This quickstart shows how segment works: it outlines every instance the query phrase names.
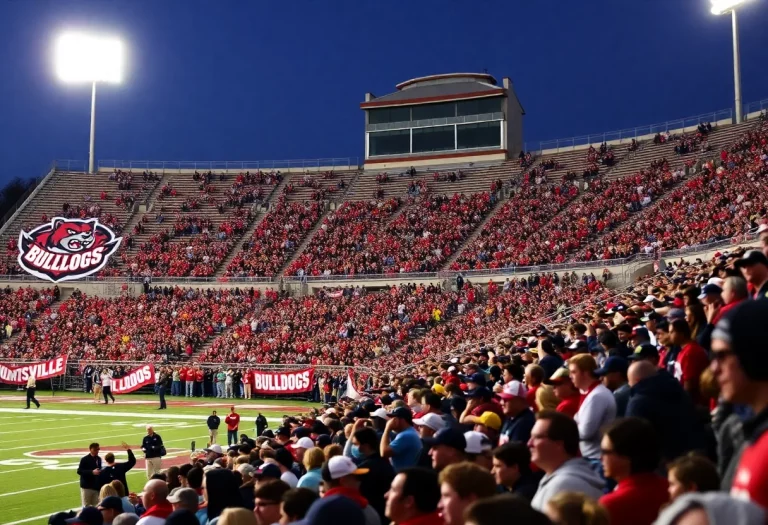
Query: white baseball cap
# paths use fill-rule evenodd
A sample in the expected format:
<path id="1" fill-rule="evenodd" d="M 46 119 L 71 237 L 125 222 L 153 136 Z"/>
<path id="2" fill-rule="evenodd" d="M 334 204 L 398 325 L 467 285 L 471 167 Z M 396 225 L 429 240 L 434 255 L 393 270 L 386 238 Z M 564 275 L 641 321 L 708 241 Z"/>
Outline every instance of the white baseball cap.
<path id="1" fill-rule="evenodd" d="M 527 395 L 527 390 L 525 386 L 520 382 L 516 380 L 513 380 L 503 386 L 502 392 L 498 394 L 499 397 L 506 400 L 516 398 L 521 398 L 525 399 Z"/>
<path id="2" fill-rule="evenodd" d="M 336 456 L 327 461 L 326 467 L 331 479 L 338 479 L 350 475 L 360 475 L 369 473 L 369 469 L 365 468 L 358 468 L 351 458 L 344 456 Z"/>
<path id="3" fill-rule="evenodd" d="M 216 453 L 220 455 L 224 453 L 223 452 L 222 448 L 219 444 L 215 444 L 208 448 L 204 449 L 205 452 L 212 452 Z"/>
<path id="4" fill-rule="evenodd" d="M 303 437 L 298 440 L 294 446 L 294 448 L 300 448 L 309 449 L 314 448 L 315 445 L 311 438 L 307 437 Z"/>
<path id="5" fill-rule="evenodd" d="M 378 408 L 370 414 L 372 418 L 373 417 L 377 417 L 385 420 L 389 420 L 386 409 L 382 408 Z"/>
<path id="6" fill-rule="evenodd" d="M 757 234 L 760 234 L 766 231 L 768 231 L 768 223 L 763 223 L 759 225 L 757 230 Z"/>
<path id="7" fill-rule="evenodd" d="M 418 426 L 425 426 L 435 431 L 438 431 L 445 427 L 445 422 L 442 417 L 436 414 L 432 413 L 427 413 L 423 417 L 415 419 L 413 423 Z"/>
<path id="8" fill-rule="evenodd" d="M 470 454 L 480 454 L 489 451 L 493 449 L 493 444 L 487 436 L 481 432 L 475 431 L 469 431 L 464 434 L 467 445 L 466 444 L 465 453 Z"/>

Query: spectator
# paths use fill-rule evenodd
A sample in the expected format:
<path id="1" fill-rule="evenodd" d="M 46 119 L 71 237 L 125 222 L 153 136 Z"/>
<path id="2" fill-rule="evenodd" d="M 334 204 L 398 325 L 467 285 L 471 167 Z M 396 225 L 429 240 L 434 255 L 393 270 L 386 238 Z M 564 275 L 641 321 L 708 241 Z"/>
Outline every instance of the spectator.
<path id="1" fill-rule="evenodd" d="M 388 419 L 385 429 L 381 439 L 380 450 L 381 457 L 390 459 L 393 467 L 396 472 L 410 466 L 416 465 L 422 446 L 418 433 L 412 426 L 413 418 L 411 410 L 406 407 L 401 407 L 387 413 Z M 390 441 L 390 432 L 396 433 L 395 438 Z"/>
<path id="2" fill-rule="evenodd" d="M 184 488 L 180 487 L 171 491 L 168 497 L 168 500 L 172 505 L 174 512 L 180 509 L 186 510 L 192 512 L 194 515 L 198 510 L 199 498 L 195 490 L 190 488 Z"/>
<path id="3" fill-rule="evenodd" d="M 386 503 L 384 495 L 388 490 L 395 475 L 394 470 L 390 462 L 380 456 L 379 449 L 379 437 L 374 429 L 369 427 L 362 427 L 354 432 L 350 441 L 353 447 L 358 447 L 358 460 L 360 468 L 368 469 L 369 474 L 361 479 L 360 492 L 368 501 L 371 507 L 375 509 L 379 515 L 382 523 L 386 523 L 385 507 Z"/>
<path id="4" fill-rule="evenodd" d="M 354 501 L 342 496 L 336 496 L 328 498 L 322 498 L 317 500 L 312 504 L 307 512 L 305 519 L 299 522 L 314 525 L 337 525 L 338 523 L 359 524 L 365 523 L 365 517 L 362 510 Z"/>
<path id="5" fill-rule="evenodd" d="M 100 483 L 99 478 L 102 466 L 102 461 L 99 455 L 100 447 L 98 443 L 91 443 L 89 446 L 89 454 L 81 458 L 77 471 L 80 479 L 79 481 L 80 487 L 82 507 L 91 506 L 95 506 L 98 502 L 98 492 L 100 488 Z"/>
<path id="6" fill-rule="evenodd" d="M 656 473 L 661 461 L 659 441 L 653 426 L 646 421 L 636 418 L 617 419 L 606 429 L 601 448 L 603 469 L 606 477 L 612 479 L 618 483 L 615 490 L 601 497 L 599 501 L 608 511 L 612 523 L 641 524 L 652 523 L 669 497 L 667 480 Z"/>
<path id="7" fill-rule="evenodd" d="M 599 465 L 600 449 L 600 443 L 602 439 L 602 428 L 616 418 L 616 403 L 613 395 L 606 387 L 601 384 L 595 373 L 597 366 L 594 358 L 587 354 L 579 354 L 569 359 L 568 364 L 570 377 L 575 387 L 579 389 L 584 397 L 579 409 L 574 417 L 579 429 L 581 454 L 584 458 L 594 465 Z"/>
<path id="8" fill-rule="evenodd" d="M 695 403 L 699 405 L 703 404 L 704 400 L 700 390 L 700 376 L 710 363 L 705 350 L 692 338 L 691 328 L 686 320 L 676 319 L 670 325 L 670 337 L 672 344 L 679 346 L 680 350 L 675 361 L 675 378 L 682 383 L 684 389 Z"/>
<path id="9" fill-rule="evenodd" d="M 564 366 L 564 363 L 562 359 L 555 351 L 552 343 L 548 338 L 540 340 L 538 349 L 539 359 L 538 365 L 544 369 L 544 374 L 545 378 L 551 378 L 558 370 Z"/>
<path id="10" fill-rule="evenodd" d="M 351 459 L 345 456 L 337 456 L 328 460 L 322 468 L 322 476 L 325 487 L 325 493 L 323 498 L 329 498 L 335 496 L 342 496 L 351 499 L 363 510 L 364 525 L 376 525 L 380 523 L 380 519 L 377 513 L 360 492 L 361 478 L 359 477 L 370 473 L 367 469 L 358 468 Z"/>
<path id="11" fill-rule="evenodd" d="M 759 250 L 750 250 L 744 254 L 742 258 L 735 262 L 734 266 L 739 269 L 744 277 L 752 288 L 753 292 L 753 298 L 758 299 L 764 299 L 768 298 L 768 257 Z"/>
<path id="12" fill-rule="evenodd" d="M 655 525 L 692 524 L 712 525 L 722 523 L 729 523 L 735 525 L 759 525 L 765 522 L 766 514 L 764 509 L 749 501 L 740 500 L 725 494 L 712 492 L 703 494 L 697 493 L 690 493 L 683 496 L 664 509 L 656 521 Z"/>
<path id="13" fill-rule="evenodd" d="M 677 459 L 668 466 L 669 501 L 673 502 L 684 494 L 692 492 L 712 492 L 720 490 L 720 479 L 715 464 L 705 457 L 693 455 L 687 455 Z"/>
<path id="14" fill-rule="evenodd" d="M 616 404 L 616 417 L 624 417 L 629 400 L 630 394 L 630 388 L 627 381 L 627 372 L 629 364 L 623 357 L 617 356 L 610 356 L 601 368 L 595 371 L 596 375 L 601 378 L 603 385 L 613 393 Z"/>
<path id="15" fill-rule="evenodd" d="M 465 451 L 467 444 L 464 434 L 461 430 L 453 428 L 442 428 L 430 441 L 431 447 L 429 453 L 432 459 L 432 468 L 439 472 L 450 465 L 466 461 Z"/>
<path id="16" fill-rule="evenodd" d="M 282 502 L 285 495 L 291 488 L 283 481 L 276 479 L 260 482 L 254 492 L 254 514 L 256 518 L 257 525 L 273 525 L 281 520 L 281 514 Z"/>
<path id="17" fill-rule="evenodd" d="M 535 422 L 535 416 L 528 404 L 527 399 L 527 390 L 523 384 L 516 379 L 505 384 L 498 395 L 502 400 L 505 419 L 500 432 L 499 444 L 502 445 L 508 442 L 513 441 L 527 443 Z"/>
<path id="18" fill-rule="evenodd" d="M 578 411 L 581 399 L 579 392 L 574 386 L 570 378 L 569 372 L 567 368 L 558 368 L 552 376 L 547 381 L 553 388 L 554 393 L 559 402 L 555 411 L 563 413 L 573 418 Z"/>
<path id="19" fill-rule="evenodd" d="M 718 381 L 723 398 L 729 403 L 742 403 L 751 407 L 756 417 L 744 425 L 744 434 L 748 443 L 740 457 L 731 492 L 735 496 L 748 499 L 768 509 L 768 464 L 762 460 L 768 453 L 768 425 L 766 421 L 768 414 L 768 354 L 763 349 L 768 336 L 768 300 L 744 301 L 720 320 L 712 336 L 713 361 L 711 367 Z"/>
<path id="20" fill-rule="evenodd" d="M 280 511 L 281 516 L 279 521 L 280 525 L 287 525 L 302 520 L 306 515 L 309 509 L 318 498 L 317 492 L 306 488 L 291 489 L 284 493 L 282 497 Z"/>
<path id="21" fill-rule="evenodd" d="M 203 492 L 205 503 L 205 508 L 199 511 L 198 515 L 201 525 L 205 525 L 209 523 L 220 516 L 224 509 L 229 508 L 243 508 L 244 504 L 239 489 L 239 484 L 235 476 L 232 471 L 225 469 L 212 469 L 205 473 L 203 484 Z M 278 509 L 279 516 L 279 505 L 277 505 Z"/>
<path id="22" fill-rule="evenodd" d="M 493 452 L 493 462 L 492 473 L 495 477 L 496 483 L 506 490 L 523 498 L 527 501 L 531 501 L 536 493 L 540 481 L 543 476 L 542 472 L 538 471 L 534 474 L 531 469 L 531 454 L 526 443 L 511 442 L 496 448 Z"/>
<path id="23" fill-rule="evenodd" d="M 166 519 L 173 511 L 172 505 L 167 501 L 168 493 L 167 485 L 163 480 L 152 479 L 146 483 L 141 497 L 143 506 L 146 510 L 141 516 L 138 525 L 163 525 Z"/>
<path id="24" fill-rule="evenodd" d="M 243 508 L 227 508 L 222 513 L 217 523 L 224 525 L 256 525 L 256 521 L 253 512 Z"/>
<path id="25" fill-rule="evenodd" d="M 103 521 L 103 525 L 112 525 L 115 518 L 123 512 L 122 502 L 118 496 L 109 496 L 102 499 L 97 508 L 102 513 Z"/>
<path id="26" fill-rule="evenodd" d="M 319 486 L 322 481 L 321 471 L 325 458 L 323 451 L 317 447 L 313 447 L 306 451 L 303 456 L 302 460 L 306 473 L 298 481 L 297 487 L 310 489 L 317 494 L 319 491 Z M 310 438 L 301 438 L 305 440 Z"/>
<path id="27" fill-rule="evenodd" d="M 553 496 L 549 501 L 545 509 L 545 513 L 554 524 L 563 525 L 609 525 L 611 521 L 607 510 L 595 500 L 590 498 L 583 493 L 573 492 L 562 492 Z"/>
<path id="28" fill-rule="evenodd" d="M 431 470 L 420 468 L 406 468 L 396 474 L 389 490 L 386 494 L 386 516 L 396 525 L 408 524 L 431 525 L 443 525 L 444 523 L 437 510 L 441 495 L 437 474 Z"/>
<path id="29" fill-rule="evenodd" d="M 464 525 L 464 512 L 467 507 L 476 501 L 493 496 L 497 492 L 493 476 L 487 470 L 468 462 L 450 465 L 441 471 L 439 477 L 441 496 L 439 507 L 446 525 Z"/>
<path id="30" fill-rule="evenodd" d="M 577 491 L 596 499 L 602 495 L 604 483 L 600 476 L 594 472 L 587 461 L 580 457 L 580 447 L 579 428 L 574 420 L 561 413 L 549 411 L 543 411 L 538 414 L 528 445 L 531 450 L 531 460 L 545 474 L 539 484 L 539 488 L 532 501 L 533 509 L 544 511 L 549 500 L 558 493 L 565 491 Z"/>
<path id="31" fill-rule="evenodd" d="M 128 461 L 123 463 L 116 463 L 114 454 L 110 452 L 105 455 L 104 462 L 108 465 L 102 469 L 99 475 L 99 485 L 107 484 L 114 480 L 120 481 L 127 492 L 128 486 L 126 479 L 126 473 L 132 469 L 136 463 L 136 458 L 129 446 L 123 441 L 120 446 L 127 452 L 128 457 Z"/>

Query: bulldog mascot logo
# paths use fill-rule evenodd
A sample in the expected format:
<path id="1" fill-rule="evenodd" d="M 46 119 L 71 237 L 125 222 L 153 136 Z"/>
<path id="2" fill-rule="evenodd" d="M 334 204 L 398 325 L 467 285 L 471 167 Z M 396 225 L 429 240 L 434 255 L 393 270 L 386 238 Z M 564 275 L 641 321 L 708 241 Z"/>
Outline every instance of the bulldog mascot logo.
<path id="1" fill-rule="evenodd" d="M 21 230 L 18 241 L 19 254 L 18 263 L 23 269 L 34 276 L 57 283 L 81 278 L 96 273 L 105 266 L 109 258 L 120 246 L 122 238 L 116 237 L 113 231 L 100 223 L 95 218 L 86 220 L 55 217 L 51 221 L 28 232 Z"/>

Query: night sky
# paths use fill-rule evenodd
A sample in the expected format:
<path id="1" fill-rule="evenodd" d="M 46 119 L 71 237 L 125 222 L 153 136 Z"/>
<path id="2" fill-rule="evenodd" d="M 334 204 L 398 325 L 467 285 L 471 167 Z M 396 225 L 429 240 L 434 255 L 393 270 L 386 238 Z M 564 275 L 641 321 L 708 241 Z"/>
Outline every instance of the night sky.
<path id="1" fill-rule="evenodd" d="M 0 0 L 0 185 L 15 176 L 41 176 L 54 159 L 88 159 L 90 87 L 60 84 L 52 70 L 52 42 L 65 29 L 85 29 L 120 35 L 130 52 L 125 83 L 98 89 L 96 159 L 177 160 L 252 160 L 363 157 L 363 115 L 359 105 L 368 90 L 380 96 L 393 91 L 396 83 L 414 77 L 438 73 L 487 70 L 499 80 L 509 75 L 527 112 L 524 123 L 525 139 L 533 150 L 537 141 L 634 127 L 731 107 L 733 94 L 730 16 L 712 17 L 707 0 L 542 0 L 373 2 L 365 0 L 295 1 L 196 0 L 108 1 Z M 768 49 L 762 36 L 768 23 L 768 1 L 753 0 L 740 11 L 743 102 L 768 98 Z"/>

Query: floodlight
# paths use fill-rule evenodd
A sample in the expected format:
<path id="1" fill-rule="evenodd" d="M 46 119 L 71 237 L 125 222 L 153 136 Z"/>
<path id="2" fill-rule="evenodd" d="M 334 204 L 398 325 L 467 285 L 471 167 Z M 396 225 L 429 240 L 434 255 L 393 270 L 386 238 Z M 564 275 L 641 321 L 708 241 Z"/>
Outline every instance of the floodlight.
<path id="1" fill-rule="evenodd" d="M 55 47 L 55 66 L 58 77 L 64 82 L 85 82 L 89 83 L 102 82 L 119 83 L 122 79 L 123 60 L 123 43 L 115 37 L 105 37 L 80 33 L 65 33 L 58 38 Z"/>
<path id="2" fill-rule="evenodd" d="M 746 2 L 748 0 L 710 0 L 712 4 L 711 13 L 715 15 L 721 15 L 731 11 L 740 5 Z"/>

